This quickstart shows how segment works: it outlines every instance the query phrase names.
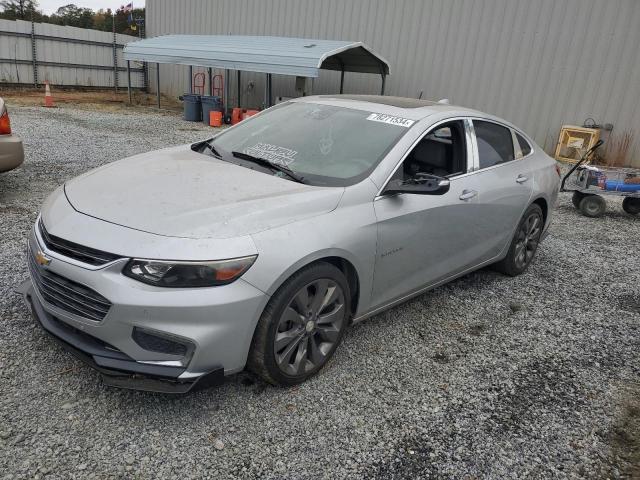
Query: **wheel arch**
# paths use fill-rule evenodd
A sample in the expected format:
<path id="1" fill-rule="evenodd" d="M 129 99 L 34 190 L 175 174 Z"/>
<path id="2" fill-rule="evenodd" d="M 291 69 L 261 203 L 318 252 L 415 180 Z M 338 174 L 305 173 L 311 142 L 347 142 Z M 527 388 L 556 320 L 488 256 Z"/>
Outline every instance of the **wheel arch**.
<path id="1" fill-rule="evenodd" d="M 541 208 L 543 216 L 543 220 L 545 225 L 547 224 L 548 215 L 549 211 L 549 206 L 548 201 L 542 196 L 540 196 L 536 198 L 530 203 L 535 204 L 536 204 Z"/>
<path id="2" fill-rule="evenodd" d="M 316 252 L 296 262 L 287 269 L 278 278 L 271 286 L 268 290 L 268 295 L 273 295 L 289 278 L 302 269 L 319 262 L 325 262 L 331 264 L 343 272 L 347 280 L 350 289 L 351 299 L 351 314 L 354 315 L 358 310 L 362 297 L 361 270 L 357 267 L 358 261 L 348 252 L 338 249 L 323 250 L 325 251 Z"/>
<path id="3" fill-rule="evenodd" d="M 321 258 L 312 263 L 324 261 L 333 265 L 342 271 L 346 278 L 348 283 L 351 297 L 351 315 L 354 316 L 357 311 L 360 294 L 360 282 L 358 273 L 355 267 L 350 261 L 343 257 L 335 256 L 330 256 Z"/>
<path id="4" fill-rule="evenodd" d="M 537 205 L 541 208 L 543 215 L 543 221 L 546 229 L 548 225 L 549 213 L 549 203 L 543 194 L 533 198 L 524 210 L 520 218 L 513 228 L 509 239 L 503 247 L 500 253 L 496 258 L 503 259 L 508 253 L 511 242 L 511 240 L 515 234 L 522 217 L 528 208 L 532 205 Z"/>

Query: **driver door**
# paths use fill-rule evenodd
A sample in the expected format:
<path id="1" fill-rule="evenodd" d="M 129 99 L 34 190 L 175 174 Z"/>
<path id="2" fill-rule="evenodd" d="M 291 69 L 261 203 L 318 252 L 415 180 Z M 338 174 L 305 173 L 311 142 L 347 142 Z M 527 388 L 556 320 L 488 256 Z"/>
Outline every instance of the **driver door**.
<path id="1" fill-rule="evenodd" d="M 449 178 L 450 189 L 445 194 L 400 194 L 386 195 L 383 190 L 373 203 L 378 223 L 378 248 L 376 258 L 372 299 L 375 306 L 383 305 L 462 271 L 478 263 L 479 249 L 483 236 L 491 236 L 478 215 L 478 188 L 475 177 L 471 172 L 473 155 L 470 126 L 468 120 L 459 119 L 443 122 L 430 129 L 411 150 L 388 181 L 408 180 L 419 172 Z"/>

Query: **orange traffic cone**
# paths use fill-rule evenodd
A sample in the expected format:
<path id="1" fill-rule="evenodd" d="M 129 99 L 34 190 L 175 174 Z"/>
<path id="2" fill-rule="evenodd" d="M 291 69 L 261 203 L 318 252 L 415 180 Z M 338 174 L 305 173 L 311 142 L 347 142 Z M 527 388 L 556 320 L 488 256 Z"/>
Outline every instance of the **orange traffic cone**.
<path id="1" fill-rule="evenodd" d="M 45 81 L 45 107 L 49 108 L 54 107 L 53 97 L 52 97 L 49 84 L 48 81 Z"/>

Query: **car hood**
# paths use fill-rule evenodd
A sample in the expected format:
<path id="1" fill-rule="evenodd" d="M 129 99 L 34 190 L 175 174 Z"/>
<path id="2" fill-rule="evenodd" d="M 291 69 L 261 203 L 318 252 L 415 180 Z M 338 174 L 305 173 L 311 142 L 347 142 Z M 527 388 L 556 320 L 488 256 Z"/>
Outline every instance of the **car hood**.
<path id="1" fill-rule="evenodd" d="M 317 187 L 305 185 L 223 161 L 194 151 L 187 145 L 142 154 L 118 161 L 91 171 L 66 183 L 64 192 L 75 210 L 93 217 L 134 229 L 165 236 L 195 238 L 230 238 L 254 233 L 328 212 L 336 208 L 344 189 L 333 187 Z"/>

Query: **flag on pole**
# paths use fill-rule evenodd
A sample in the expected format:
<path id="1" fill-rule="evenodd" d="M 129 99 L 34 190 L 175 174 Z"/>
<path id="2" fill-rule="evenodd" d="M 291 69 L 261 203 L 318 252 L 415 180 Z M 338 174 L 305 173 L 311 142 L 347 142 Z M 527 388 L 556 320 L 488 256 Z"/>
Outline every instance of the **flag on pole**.
<path id="1" fill-rule="evenodd" d="M 123 10 L 126 14 L 126 12 L 130 12 L 133 11 L 133 2 L 131 2 L 123 7 Z"/>

